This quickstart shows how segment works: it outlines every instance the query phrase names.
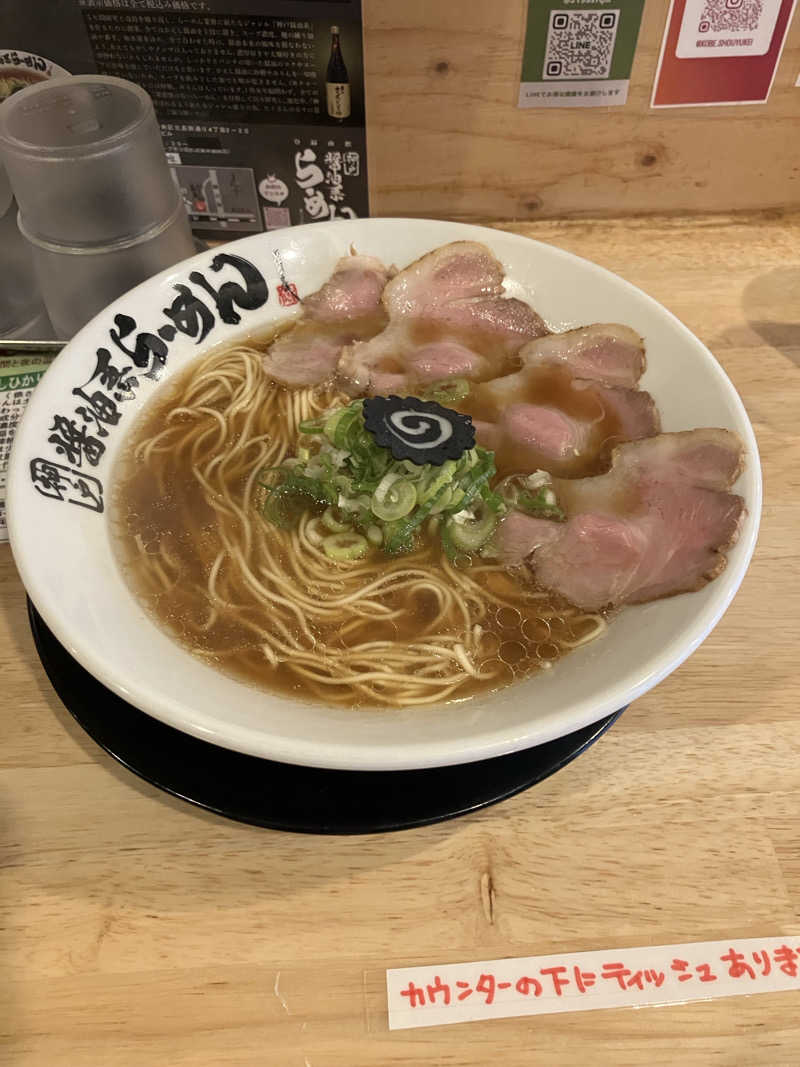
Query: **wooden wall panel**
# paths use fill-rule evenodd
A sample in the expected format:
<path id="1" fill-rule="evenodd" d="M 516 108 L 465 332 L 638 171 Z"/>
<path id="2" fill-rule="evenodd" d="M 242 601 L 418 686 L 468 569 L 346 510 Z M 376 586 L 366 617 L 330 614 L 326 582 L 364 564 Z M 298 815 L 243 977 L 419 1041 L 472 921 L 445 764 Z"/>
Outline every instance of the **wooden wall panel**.
<path id="1" fill-rule="evenodd" d="M 627 105 L 610 109 L 517 109 L 526 3 L 520 0 L 364 0 L 369 150 L 374 215 L 525 219 L 561 216 L 635 214 L 653 212 L 705 212 L 800 207 L 800 89 L 793 86 L 800 69 L 800 14 L 793 21 L 768 104 L 652 111 L 649 104 L 669 0 L 647 0 Z"/>

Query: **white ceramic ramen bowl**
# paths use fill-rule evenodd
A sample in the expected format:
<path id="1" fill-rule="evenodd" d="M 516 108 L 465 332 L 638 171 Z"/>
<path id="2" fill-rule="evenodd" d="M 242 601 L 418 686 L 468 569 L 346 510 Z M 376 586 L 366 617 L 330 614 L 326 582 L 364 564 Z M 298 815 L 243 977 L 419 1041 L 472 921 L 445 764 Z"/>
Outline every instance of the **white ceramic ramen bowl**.
<path id="1" fill-rule="evenodd" d="M 94 319 L 66 346 L 37 388 L 19 429 L 11 463 L 8 498 L 10 536 L 16 563 L 35 606 L 63 646 L 101 682 L 143 711 L 185 732 L 233 750 L 290 763 L 341 769 L 400 770 L 474 761 L 537 745 L 585 726 L 635 700 L 679 666 L 714 628 L 737 590 L 754 549 L 761 503 L 761 480 L 756 441 L 741 400 L 714 357 L 670 312 L 628 283 L 587 261 L 523 237 L 468 225 L 422 220 L 377 219 L 316 224 L 254 236 L 197 256 L 162 273 L 123 296 Z M 547 673 L 464 703 L 404 710 L 348 710 L 295 701 L 232 680 L 188 653 L 144 612 L 125 584 L 112 549 L 107 503 L 114 462 L 138 412 L 188 364 L 216 345 L 231 343 L 299 312 L 296 306 L 285 306 L 293 285 L 301 296 L 317 289 L 351 247 L 402 267 L 436 246 L 461 238 L 485 242 L 506 266 L 509 293 L 527 299 L 555 330 L 598 321 L 620 321 L 638 330 L 646 341 L 648 368 L 642 383 L 656 398 L 666 431 L 717 425 L 735 430 L 745 442 L 746 468 L 735 489 L 746 499 L 748 514 L 724 573 L 701 591 L 623 610 L 600 640 L 571 653 Z"/>

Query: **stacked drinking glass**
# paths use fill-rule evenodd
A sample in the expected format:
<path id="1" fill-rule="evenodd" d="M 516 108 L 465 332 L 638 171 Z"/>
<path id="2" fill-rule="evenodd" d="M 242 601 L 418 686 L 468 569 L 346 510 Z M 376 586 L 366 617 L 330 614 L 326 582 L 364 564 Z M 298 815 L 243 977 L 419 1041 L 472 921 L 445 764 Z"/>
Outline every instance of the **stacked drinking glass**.
<path id="1" fill-rule="evenodd" d="M 34 85 L 11 96 L 0 108 L 0 149 L 19 208 L 17 225 L 32 255 L 41 294 L 57 336 L 67 339 L 115 298 L 152 275 L 193 254 L 195 248 L 182 199 L 168 168 L 152 101 L 143 88 L 121 79 L 99 76 L 80 76 Z"/>
<path id="2" fill-rule="evenodd" d="M 41 339 L 50 337 L 52 332 L 43 307 L 36 278 L 30 248 L 17 229 L 17 209 L 9 183 L 3 167 L 0 162 L 0 339 Z"/>

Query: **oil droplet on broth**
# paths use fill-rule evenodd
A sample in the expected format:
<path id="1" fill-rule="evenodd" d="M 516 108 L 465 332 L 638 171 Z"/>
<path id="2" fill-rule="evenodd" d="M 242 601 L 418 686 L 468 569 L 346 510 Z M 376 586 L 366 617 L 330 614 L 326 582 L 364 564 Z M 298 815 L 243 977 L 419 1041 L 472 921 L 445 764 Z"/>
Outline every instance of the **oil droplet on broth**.
<path id="1" fill-rule="evenodd" d="M 513 681 L 515 677 L 515 671 L 509 664 L 498 658 L 494 657 L 484 662 L 481 667 L 482 671 L 491 675 L 491 688 L 498 688 Z"/>
<path id="2" fill-rule="evenodd" d="M 528 658 L 528 649 L 519 641 L 514 640 L 510 641 L 504 641 L 500 646 L 498 653 L 498 658 L 512 668 L 515 669 Z"/>
<path id="3" fill-rule="evenodd" d="M 522 615 L 519 609 L 505 606 L 498 607 L 496 616 L 498 624 L 501 628 L 517 630 L 521 628 Z"/>
<path id="4" fill-rule="evenodd" d="M 496 656 L 500 646 L 500 639 L 498 635 L 491 631 L 485 631 L 481 636 L 479 648 L 482 656 L 490 658 Z"/>
<path id="5" fill-rule="evenodd" d="M 535 618 L 525 618 L 522 623 L 521 630 L 526 639 L 535 644 L 549 639 L 551 635 L 551 626 L 548 620 Z"/>

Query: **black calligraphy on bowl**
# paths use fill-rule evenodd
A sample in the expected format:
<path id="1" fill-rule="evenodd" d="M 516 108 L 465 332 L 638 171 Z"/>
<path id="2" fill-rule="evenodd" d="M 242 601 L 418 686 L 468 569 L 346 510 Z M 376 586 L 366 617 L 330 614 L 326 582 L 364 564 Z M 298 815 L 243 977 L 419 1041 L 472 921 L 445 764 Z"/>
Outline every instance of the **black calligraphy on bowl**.
<path id="1" fill-rule="evenodd" d="M 234 326 L 241 322 L 241 311 L 251 311 L 263 307 L 270 297 L 267 283 L 254 264 L 239 256 L 220 252 L 210 262 L 210 271 L 217 273 L 227 267 L 239 274 L 237 280 L 227 280 L 217 287 L 211 284 L 203 272 L 194 269 L 188 276 L 189 285 L 175 282 L 176 298 L 161 312 L 167 320 L 152 332 L 140 330 L 135 319 L 124 313 L 116 314 L 109 335 L 111 346 L 96 349 L 94 370 L 88 380 L 75 386 L 71 391 L 78 403 L 66 414 L 56 413 L 48 430 L 48 443 L 61 463 L 41 456 L 30 462 L 30 474 L 33 485 L 40 494 L 54 500 L 65 501 L 102 513 L 104 509 L 102 484 L 99 479 L 82 471 L 85 466 L 97 467 L 106 450 L 107 439 L 119 423 L 126 403 L 135 398 L 143 378 L 156 381 L 162 376 L 169 357 L 169 347 L 178 334 L 191 338 L 199 345 L 213 332 L 219 321 Z"/>

